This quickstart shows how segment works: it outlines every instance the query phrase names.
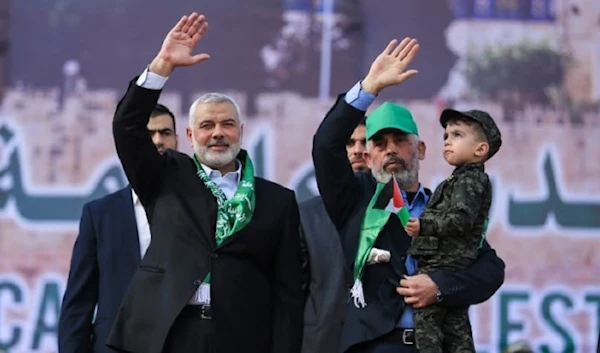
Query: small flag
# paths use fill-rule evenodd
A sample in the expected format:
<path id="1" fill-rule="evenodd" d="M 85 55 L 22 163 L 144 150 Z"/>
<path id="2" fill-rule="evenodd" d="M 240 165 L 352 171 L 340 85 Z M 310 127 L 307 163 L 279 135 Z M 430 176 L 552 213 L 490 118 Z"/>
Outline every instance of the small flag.
<path id="1" fill-rule="evenodd" d="M 399 186 L 395 178 L 395 176 L 393 176 L 391 181 L 393 182 L 393 206 L 398 209 L 404 207 L 404 203 Z"/>
<path id="2" fill-rule="evenodd" d="M 407 207 L 405 205 L 400 188 L 394 175 L 389 182 L 384 187 L 378 197 L 374 205 L 374 209 L 382 209 L 398 216 L 403 226 L 406 226 L 410 217 Z"/>

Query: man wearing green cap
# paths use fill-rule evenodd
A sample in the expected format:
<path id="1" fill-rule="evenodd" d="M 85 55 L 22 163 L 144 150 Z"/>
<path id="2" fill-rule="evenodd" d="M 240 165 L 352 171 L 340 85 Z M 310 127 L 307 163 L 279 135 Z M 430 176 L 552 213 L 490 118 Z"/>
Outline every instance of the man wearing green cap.
<path id="1" fill-rule="evenodd" d="M 411 276 L 415 269 L 415 262 L 407 253 L 411 240 L 404 229 L 406 210 L 413 217 L 419 217 L 432 193 L 419 183 L 418 174 L 419 161 L 425 158 L 425 144 L 419 140 L 417 126 L 407 108 L 390 103 L 384 104 L 366 119 L 367 151 L 364 156 L 372 174 L 360 173 L 354 174 L 345 155 L 345 142 L 379 92 L 387 87 L 399 84 L 418 73 L 414 70 L 404 71 L 419 50 L 417 40 L 406 38 L 402 42 L 392 41 L 373 63 L 368 75 L 344 95 L 340 96 L 321 124 L 313 139 L 313 158 L 318 186 L 328 213 L 339 232 L 347 267 L 353 270 L 352 300 L 348 302 L 341 340 L 341 352 L 398 353 L 416 353 L 412 318 L 413 308 L 420 308 L 435 304 L 451 307 L 465 307 L 485 301 L 500 287 L 504 278 L 504 264 L 484 240 L 475 264 L 464 270 L 454 272 L 439 270 L 428 275 L 422 274 Z M 369 265 L 367 260 L 373 248 L 385 250 L 391 253 L 389 260 Z"/>
<path id="2" fill-rule="evenodd" d="M 484 162 L 490 159 L 501 147 L 501 134 L 494 121 L 488 113 L 477 110 L 463 112 L 447 109 L 441 114 L 440 123 L 445 130 L 443 158 L 455 168 L 451 176 L 438 186 L 432 196 L 426 209 L 419 218 L 411 218 L 404 229 L 413 239 L 408 253 L 418 261 L 417 273 L 429 274 L 440 268 L 454 271 L 468 268 L 477 258 L 479 244 L 486 231 L 488 215 L 492 200 L 492 187 L 488 176 L 484 170 Z M 450 308 L 437 305 L 415 310 L 414 321 L 417 347 L 421 353 L 443 353 L 458 353 L 475 352 L 468 312 L 468 307 Z"/>

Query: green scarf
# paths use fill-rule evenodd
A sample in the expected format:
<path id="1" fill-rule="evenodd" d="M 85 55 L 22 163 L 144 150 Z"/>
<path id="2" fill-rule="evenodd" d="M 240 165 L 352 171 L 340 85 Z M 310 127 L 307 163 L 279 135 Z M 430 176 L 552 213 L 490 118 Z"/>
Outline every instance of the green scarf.
<path id="1" fill-rule="evenodd" d="M 376 190 L 365 212 L 361 228 L 359 239 L 359 243 L 355 260 L 353 273 L 354 283 L 351 292 L 356 307 L 365 307 L 366 303 L 364 297 L 361 278 L 370 252 L 374 245 L 379 234 L 388 221 L 390 216 L 395 213 L 404 227 L 410 216 L 408 211 L 404 204 L 400 190 L 395 179 L 394 177 L 386 184 L 377 182 Z M 393 210 L 386 207 L 392 199 Z M 387 192 L 382 194 L 387 185 Z"/>
<path id="2" fill-rule="evenodd" d="M 216 242 L 217 246 L 223 243 L 226 239 L 242 229 L 251 221 L 253 215 L 255 203 L 255 189 L 254 170 L 251 160 L 246 151 L 242 151 L 245 156 L 245 162 L 243 165 L 242 177 L 237 189 L 232 199 L 228 200 L 223 192 L 218 185 L 209 178 L 197 159 L 195 154 L 193 158 L 197 168 L 197 175 L 211 192 L 216 199 L 218 205 L 216 227 Z M 210 274 L 209 272 L 202 283 L 210 283 Z"/>

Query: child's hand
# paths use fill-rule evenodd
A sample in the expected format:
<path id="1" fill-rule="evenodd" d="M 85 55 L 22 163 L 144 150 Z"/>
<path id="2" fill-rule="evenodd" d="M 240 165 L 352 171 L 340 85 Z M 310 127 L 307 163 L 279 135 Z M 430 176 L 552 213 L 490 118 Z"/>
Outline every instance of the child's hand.
<path id="1" fill-rule="evenodd" d="M 420 231 L 420 222 L 418 218 L 410 218 L 406 226 L 405 225 L 405 230 L 409 236 L 414 237 L 418 236 Z"/>

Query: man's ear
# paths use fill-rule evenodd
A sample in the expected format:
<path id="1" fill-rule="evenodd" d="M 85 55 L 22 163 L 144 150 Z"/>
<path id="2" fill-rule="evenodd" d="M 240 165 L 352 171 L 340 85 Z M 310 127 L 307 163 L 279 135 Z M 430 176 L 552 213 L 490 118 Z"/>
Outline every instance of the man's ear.
<path id="1" fill-rule="evenodd" d="M 420 160 L 424 160 L 426 155 L 426 145 L 423 141 L 419 141 L 418 146 L 419 161 Z"/>
<path id="2" fill-rule="evenodd" d="M 189 126 L 185 128 L 186 134 L 188 141 L 192 147 L 193 149 L 193 139 L 192 130 Z"/>

